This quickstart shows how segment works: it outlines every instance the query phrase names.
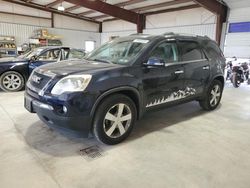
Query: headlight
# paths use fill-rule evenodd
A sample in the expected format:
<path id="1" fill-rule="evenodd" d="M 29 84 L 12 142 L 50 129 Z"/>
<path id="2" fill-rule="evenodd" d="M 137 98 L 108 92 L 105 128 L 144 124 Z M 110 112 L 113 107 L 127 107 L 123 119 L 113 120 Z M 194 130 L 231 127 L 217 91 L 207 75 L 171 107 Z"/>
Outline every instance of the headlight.
<path id="1" fill-rule="evenodd" d="M 59 95 L 65 92 L 71 92 L 80 91 L 84 91 L 88 85 L 92 77 L 92 75 L 71 75 L 63 78 L 56 83 L 51 92 L 51 93 L 55 95 Z"/>

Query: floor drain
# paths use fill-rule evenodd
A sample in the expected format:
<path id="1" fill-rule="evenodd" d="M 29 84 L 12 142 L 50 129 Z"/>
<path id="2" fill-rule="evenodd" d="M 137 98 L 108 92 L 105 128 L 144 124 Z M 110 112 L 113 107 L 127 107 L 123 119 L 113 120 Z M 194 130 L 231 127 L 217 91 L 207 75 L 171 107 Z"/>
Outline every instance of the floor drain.
<path id="1" fill-rule="evenodd" d="M 104 155 L 103 152 L 103 151 L 99 146 L 95 145 L 96 146 L 91 146 L 87 148 L 82 149 L 81 148 L 80 153 L 85 159 L 90 160 L 91 160 L 102 157 Z"/>

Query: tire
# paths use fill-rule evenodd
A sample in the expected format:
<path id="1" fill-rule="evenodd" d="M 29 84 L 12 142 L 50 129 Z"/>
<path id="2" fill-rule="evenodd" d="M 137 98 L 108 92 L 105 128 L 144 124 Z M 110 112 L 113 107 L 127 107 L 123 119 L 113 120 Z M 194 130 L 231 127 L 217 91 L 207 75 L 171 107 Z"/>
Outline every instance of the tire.
<path id="1" fill-rule="evenodd" d="M 204 99 L 199 101 L 200 106 L 205 110 L 210 111 L 216 109 L 217 107 L 220 103 L 221 98 L 223 90 L 223 87 L 221 82 L 217 80 L 214 80 L 211 84 L 206 93 Z"/>
<path id="2" fill-rule="evenodd" d="M 232 78 L 232 82 L 234 87 L 237 88 L 239 87 L 241 83 L 237 76 L 237 74 L 233 74 Z"/>
<path id="3" fill-rule="evenodd" d="M 137 118 L 137 112 L 136 107 L 133 101 L 128 97 L 124 95 L 120 94 L 115 94 L 104 99 L 98 107 L 95 116 L 93 126 L 93 133 L 97 140 L 105 144 L 112 145 L 117 144 L 121 142 L 127 138 L 131 132 Z M 122 117 L 127 120 L 121 121 L 120 120 Z"/>
<path id="4" fill-rule="evenodd" d="M 9 71 L 4 73 L 0 76 L 0 87 L 3 91 L 10 92 L 14 92 L 22 90 L 24 88 L 25 82 L 24 78 L 20 73 L 13 71 Z"/>

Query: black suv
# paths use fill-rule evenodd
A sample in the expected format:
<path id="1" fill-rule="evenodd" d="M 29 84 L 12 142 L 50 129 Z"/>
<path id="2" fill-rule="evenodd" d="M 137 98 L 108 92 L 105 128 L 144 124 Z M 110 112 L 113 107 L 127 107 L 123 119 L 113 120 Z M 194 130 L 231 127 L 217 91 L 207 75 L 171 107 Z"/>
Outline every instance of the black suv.
<path id="1" fill-rule="evenodd" d="M 199 102 L 202 108 L 206 110 L 213 110 L 219 105 L 223 90 L 224 82 L 223 74 L 225 66 L 225 59 L 220 49 L 215 42 L 206 37 L 194 36 L 185 36 L 178 34 L 167 34 L 162 36 L 139 35 L 134 35 L 114 40 L 103 45 L 87 56 L 85 60 L 73 63 L 66 61 L 59 64 L 55 64 L 47 65 L 37 68 L 32 74 L 26 85 L 25 102 L 25 106 L 27 110 L 38 115 L 42 121 L 51 126 L 69 128 L 87 133 L 93 133 L 96 138 L 100 141 L 107 144 L 116 144 L 122 141 L 129 135 L 136 120 L 142 117 L 145 112 L 151 109 L 161 106 L 167 106 L 195 100 Z"/>

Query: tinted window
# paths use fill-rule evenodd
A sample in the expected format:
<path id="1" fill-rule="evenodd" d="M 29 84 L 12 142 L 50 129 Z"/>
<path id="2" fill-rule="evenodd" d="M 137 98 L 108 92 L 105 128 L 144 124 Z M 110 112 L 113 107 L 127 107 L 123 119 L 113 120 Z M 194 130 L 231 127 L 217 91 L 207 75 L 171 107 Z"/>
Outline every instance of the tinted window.
<path id="1" fill-rule="evenodd" d="M 209 41 L 206 46 L 206 49 L 210 56 L 214 57 L 223 56 L 222 52 L 216 43 L 212 41 Z"/>
<path id="2" fill-rule="evenodd" d="M 190 41 L 191 42 L 187 41 L 183 41 L 179 42 L 179 47 L 181 55 L 182 62 L 183 61 L 190 61 L 203 59 L 203 54 L 199 47 L 198 43 Z"/>
<path id="3" fill-rule="evenodd" d="M 178 61 L 177 50 L 176 44 L 174 43 L 173 43 L 166 42 L 162 43 L 155 48 L 150 54 L 150 58 L 154 57 L 157 58 L 164 60 L 167 63 L 174 62 Z"/>

